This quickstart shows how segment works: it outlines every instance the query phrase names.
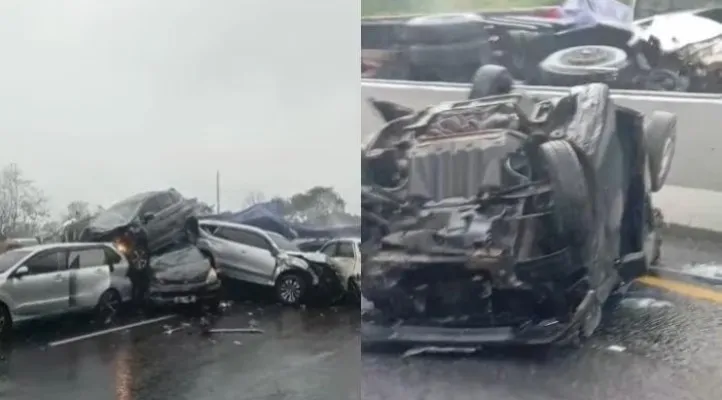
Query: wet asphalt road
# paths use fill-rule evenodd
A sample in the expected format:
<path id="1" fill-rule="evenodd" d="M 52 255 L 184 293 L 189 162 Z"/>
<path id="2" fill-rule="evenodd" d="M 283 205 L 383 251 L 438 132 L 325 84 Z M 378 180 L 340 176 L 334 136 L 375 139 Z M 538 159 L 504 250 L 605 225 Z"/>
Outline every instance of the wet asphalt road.
<path id="1" fill-rule="evenodd" d="M 363 399 L 419 399 L 580 400 L 667 399 L 671 400 L 694 399 L 714 400 L 720 398 L 722 370 L 722 304 L 692 299 L 635 283 L 625 299 L 608 311 L 600 331 L 580 350 L 547 354 L 532 353 L 527 349 L 512 349 L 468 355 L 426 355 L 402 357 L 402 352 L 364 354 L 362 358 Z M 722 245 L 666 238 L 664 252 L 664 265 L 670 268 L 682 268 L 693 263 L 714 263 L 722 265 Z"/>
<path id="2" fill-rule="evenodd" d="M 229 334 L 201 335 L 196 318 L 185 317 L 56 347 L 45 346 L 48 342 L 92 331 L 87 319 L 76 318 L 59 327 L 57 322 L 25 327 L 17 333 L 15 343 L 0 350 L 0 399 L 24 400 L 185 399 L 241 400 L 246 399 L 359 399 L 362 385 L 364 399 L 531 399 L 535 400 L 654 399 L 719 399 L 719 378 L 722 374 L 722 305 L 691 299 L 637 284 L 617 307 L 609 311 L 599 333 L 579 351 L 539 355 L 520 348 L 466 356 L 424 356 L 402 357 L 400 353 L 360 354 L 358 338 L 359 312 L 348 308 L 295 310 L 237 300 L 216 323 L 216 327 L 247 327 L 253 324 L 266 331 L 262 334 Z M 716 244 L 668 239 L 665 244 L 665 264 L 677 269 L 692 263 L 722 263 L 722 252 Z M 177 327 L 189 325 L 169 335 L 165 333 L 167 327 Z M 621 353 L 611 346 L 621 346 Z"/>
<path id="3" fill-rule="evenodd" d="M 208 400 L 281 399 L 324 400 L 359 399 L 360 350 L 358 342 L 359 312 L 349 307 L 296 310 L 278 306 L 236 302 L 215 323 L 215 328 L 245 328 L 254 325 L 264 330 L 264 334 L 224 334 L 202 335 L 197 318 L 188 316 L 56 347 L 44 347 L 47 342 L 86 332 L 91 328 L 59 327 L 51 324 L 24 328 L 17 333 L 17 343 L 3 350 L 4 360 L 0 362 L 0 399 L 25 400 L 103 400 L 107 399 L 128 400 Z M 77 318 L 71 325 L 88 324 L 87 319 Z M 184 329 L 167 334 L 166 329 L 180 326 Z"/>

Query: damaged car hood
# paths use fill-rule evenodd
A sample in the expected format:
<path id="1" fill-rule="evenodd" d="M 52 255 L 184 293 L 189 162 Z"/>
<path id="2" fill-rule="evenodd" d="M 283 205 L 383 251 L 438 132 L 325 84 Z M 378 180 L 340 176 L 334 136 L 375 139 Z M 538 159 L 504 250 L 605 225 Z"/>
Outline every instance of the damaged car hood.
<path id="1" fill-rule="evenodd" d="M 313 263 L 328 265 L 336 273 L 345 289 L 348 279 L 354 274 L 353 268 L 348 268 L 348 266 L 342 263 L 337 262 L 323 253 L 313 252 L 287 252 L 288 255 L 300 258 Z"/>
<path id="2" fill-rule="evenodd" d="M 150 267 L 153 273 L 156 278 L 167 282 L 187 283 L 205 280 L 210 269 L 210 265 L 201 252 L 195 246 L 186 246 L 152 258 L 150 263 Z"/>
<path id="3" fill-rule="evenodd" d="M 660 49 L 663 53 L 674 53 L 691 44 L 697 43 L 709 40 L 722 35 L 722 24 L 714 20 L 698 14 L 696 14 L 705 10 L 701 10 L 694 12 L 687 11 L 655 16 L 637 22 L 638 29 L 637 34 L 642 39 L 647 40 L 652 37 L 656 37 L 659 41 Z"/>

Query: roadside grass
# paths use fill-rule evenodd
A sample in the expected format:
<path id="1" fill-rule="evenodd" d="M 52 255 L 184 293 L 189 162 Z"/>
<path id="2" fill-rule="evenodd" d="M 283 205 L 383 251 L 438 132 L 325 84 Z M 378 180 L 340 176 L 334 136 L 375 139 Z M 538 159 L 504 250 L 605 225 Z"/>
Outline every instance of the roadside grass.
<path id="1" fill-rule="evenodd" d="M 437 13 L 464 11 L 473 11 L 487 9 L 502 9 L 550 6 L 561 4 L 563 0 L 361 0 L 362 17 L 390 15 Z"/>

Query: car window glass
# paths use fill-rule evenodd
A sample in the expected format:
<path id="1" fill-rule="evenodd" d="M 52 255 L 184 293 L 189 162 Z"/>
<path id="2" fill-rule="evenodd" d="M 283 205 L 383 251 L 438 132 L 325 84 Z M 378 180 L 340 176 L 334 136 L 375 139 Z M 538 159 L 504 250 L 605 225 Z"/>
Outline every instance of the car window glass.
<path id="1" fill-rule="evenodd" d="M 164 193 L 157 196 L 156 195 L 156 200 L 158 204 L 159 209 L 162 210 L 169 207 L 173 205 L 175 201 L 174 200 L 170 194 L 171 193 Z"/>
<path id="2" fill-rule="evenodd" d="M 148 213 L 156 213 L 161 210 L 160 204 L 157 198 L 159 196 L 154 196 L 146 200 L 141 209 L 140 215 L 141 214 L 142 215 Z"/>
<path id="3" fill-rule="evenodd" d="M 350 242 L 339 242 L 336 254 L 337 252 L 337 257 L 348 258 L 355 258 L 354 253 L 353 244 Z"/>
<path id="4" fill-rule="evenodd" d="M 336 251 L 338 243 L 330 243 L 332 244 L 328 244 L 320 251 L 330 257 L 336 257 Z"/>
<path id="5" fill-rule="evenodd" d="M 208 224 L 199 224 L 200 229 L 201 229 L 207 232 L 212 235 L 215 235 L 218 229 L 218 227 L 214 225 Z"/>
<path id="6" fill-rule="evenodd" d="M 40 254 L 32 257 L 23 264 L 29 269 L 29 273 L 34 275 L 39 274 L 57 272 L 65 269 L 65 263 L 64 252 L 60 251 L 53 251 Z"/>
<path id="7" fill-rule="evenodd" d="M 75 250 L 69 253 L 69 268 L 72 269 L 90 267 L 106 265 L 106 257 L 104 249 L 98 248 Z"/>
<path id="8" fill-rule="evenodd" d="M 215 235 L 237 243 L 259 248 L 269 250 L 269 245 L 262 237 L 254 233 L 238 229 L 226 228 L 219 228 Z"/>
<path id="9" fill-rule="evenodd" d="M 111 265 L 120 263 L 122 261 L 122 257 L 114 250 L 107 248 L 105 249 L 104 250 L 106 263 Z"/>

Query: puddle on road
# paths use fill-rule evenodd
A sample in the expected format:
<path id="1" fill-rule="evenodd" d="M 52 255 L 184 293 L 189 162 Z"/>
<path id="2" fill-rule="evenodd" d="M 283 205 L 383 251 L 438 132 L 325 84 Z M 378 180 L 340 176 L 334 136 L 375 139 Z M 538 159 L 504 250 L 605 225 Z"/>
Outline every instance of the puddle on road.
<path id="1" fill-rule="evenodd" d="M 660 300 L 652 298 L 639 298 L 630 297 L 621 300 L 619 304 L 621 308 L 638 309 L 651 309 L 666 308 L 673 307 L 672 303 L 668 301 Z"/>

